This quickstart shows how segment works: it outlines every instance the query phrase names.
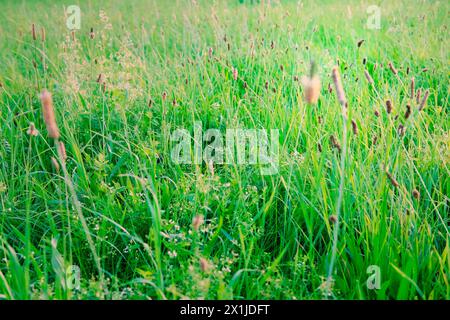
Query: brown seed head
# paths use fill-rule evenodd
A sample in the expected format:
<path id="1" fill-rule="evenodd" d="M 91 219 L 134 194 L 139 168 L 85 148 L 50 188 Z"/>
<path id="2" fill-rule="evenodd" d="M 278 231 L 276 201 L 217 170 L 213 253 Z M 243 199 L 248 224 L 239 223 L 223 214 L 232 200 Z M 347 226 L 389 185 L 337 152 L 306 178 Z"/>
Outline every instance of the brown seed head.
<path id="1" fill-rule="evenodd" d="M 374 80 L 373 79 L 367 70 L 364 70 L 364 73 L 366 78 L 369 83 L 369 84 L 373 85 L 374 84 Z"/>
<path id="2" fill-rule="evenodd" d="M 334 135 L 331 135 L 330 138 L 330 142 L 331 146 L 335 148 L 340 152 L 341 152 L 341 147 L 339 143 Z"/>
<path id="3" fill-rule="evenodd" d="M 417 91 L 416 96 L 416 103 L 418 104 L 420 103 L 421 95 L 421 89 L 420 87 Z"/>
<path id="4" fill-rule="evenodd" d="M 36 30 L 35 24 L 33 22 L 32 27 L 32 31 L 31 29 L 32 35 L 33 40 L 36 40 L 37 39 Z"/>
<path id="5" fill-rule="evenodd" d="M 411 108 L 409 104 L 407 104 L 406 107 L 406 111 L 404 115 L 404 118 L 407 119 L 408 119 L 411 114 Z"/>
<path id="6" fill-rule="evenodd" d="M 411 92 L 411 99 L 413 99 L 415 95 L 415 79 L 413 76 L 411 79 L 411 84 L 410 88 Z"/>
<path id="7" fill-rule="evenodd" d="M 388 64 L 389 68 L 394 75 L 397 75 L 398 73 L 397 69 L 395 68 L 392 62 L 389 62 Z"/>
<path id="8" fill-rule="evenodd" d="M 389 115 L 392 111 L 392 104 L 391 100 L 387 100 L 386 103 L 386 110 Z"/>
<path id="9" fill-rule="evenodd" d="M 332 78 L 334 83 L 337 96 L 338 100 L 342 107 L 345 107 L 346 105 L 346 101 L 344 89 L 343 89 L 340 76 L 339 70 L 337 66 L 335 66 L 332 71 Z"/>
<path id="10" fill-rule="evenodd" d="M 426 90 L 424 94 L 423 98 L 419 106 L 418 110 L 420 111 L 425 107 L 429 94 L 429 90 Z"/>
<path id="11" fill-rule="evenodd" d="M 46 125 L 49 137 L 55 139 L 59 139 L 60 135 L 59 129 L 56 122 L 53 106 L 52 98 L 51 93 L 46 90 L 44 90 L 41 94 L 41 98 L 43 115 L 44 121 Z"/>
<path id="12" fill-rule="evenodd" d="M 43 26 L 41 29 L 41 38 L 42 42 L 45 42 L 46 38 L 46 34 L 45 29 Z"/>
<path id="13" fill-rule="evenodd" d="M 388 177 L 392 185 L 397 188 L 398 186 L 399 188 L 399 183 L 397 181 L 387 169 L 387 167 L 385 171 L 386 173 L 386 174 Z"/>
<path id="14" fill-rule="evenodd" d="M 420 193 L 417 189 L 413 189 L 412 194 L 415 199 L 419 200 L 420 198 Z"/>
<path id="15" fill-rule="evenodd" d="M 356 122 L 353 120 L 351 121 L 353 134 L 356 135 L 358 134 L 358 130 Z"/>

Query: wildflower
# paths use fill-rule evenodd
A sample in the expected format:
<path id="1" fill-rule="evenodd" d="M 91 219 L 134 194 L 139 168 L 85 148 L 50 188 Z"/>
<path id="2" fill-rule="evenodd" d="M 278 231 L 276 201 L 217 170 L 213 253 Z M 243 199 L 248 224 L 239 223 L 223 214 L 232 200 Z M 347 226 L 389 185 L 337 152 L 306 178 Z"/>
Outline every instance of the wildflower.
<path id="1" fill-rule="evenodd" d="M 39 135 L 39 131 L 35 128 L 35 124 L 32 122 L 30 122 L 29 129 L 27 130 L 27 134 L 31 136 L 37 136 Z"/>

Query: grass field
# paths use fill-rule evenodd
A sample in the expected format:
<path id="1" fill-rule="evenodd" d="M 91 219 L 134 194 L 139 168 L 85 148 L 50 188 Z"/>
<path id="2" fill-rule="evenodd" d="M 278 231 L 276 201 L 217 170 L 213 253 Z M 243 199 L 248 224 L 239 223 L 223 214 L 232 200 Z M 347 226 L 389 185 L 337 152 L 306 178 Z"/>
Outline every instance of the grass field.
<path id="1" fill-rule="evenodd" d="M 68 30 L 72 15 L 64 10 L 70 3 L 59 1 L 1 1 L 0 8 L 0 299 L 449 299 L 450 249 L 449 226 L 450 162 L 449 79 L 449 3 L 445 1 L 300 1 L 137 1 L 73 1 L 81 9 L 81 30 Z M 173 131 L 183 128 L 193 135 L 198 122 L 203 133 L 208 129 L 240 129 L 278 130 L 279 147 L 275 174 L 262 174 L 261 164 L 218 163 L 208 162 L 181 164 L 173 160 Z M 54 135 L 43 117 L 41 94 L 46 88 L 52 95 L 60 137 Z M 310 88 L 310 61 L 314 60 L 321 87 L 317 103 L 307 100 L 308 89 L 319 94 L 317 82 Z M 333 67 L 337 66 L 348 107 L 342 107 L 332 75 Z M 380 28 L 367 27 L 374 15 L 370 5 L 379 6 Z"/>

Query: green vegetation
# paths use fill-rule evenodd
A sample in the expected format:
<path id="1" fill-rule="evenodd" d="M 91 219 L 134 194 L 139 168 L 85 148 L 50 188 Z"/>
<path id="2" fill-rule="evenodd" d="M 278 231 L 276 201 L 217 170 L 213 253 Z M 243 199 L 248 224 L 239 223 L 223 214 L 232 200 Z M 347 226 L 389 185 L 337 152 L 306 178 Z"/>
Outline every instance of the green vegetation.
<path id="1" fill-rule="evenodd" d="M 447 1 L 375 1 L 381 10 L 381 29 L 367 29 L 368 5 L 355 1 L 271 1 L 260 1 L 79 1 L 82 28 L 73 34 L 67 29 L 63 3 L 56 1 L 2 1 L 0 16 L 0 299 L 282 299 L 450 299 L 449 227 L 450 161 L 448 14 L 450 7 Z M 279 129 L 279 172 L 262 176 L 257 165 L 218 164 L 180 165 L 171 160 L 171 133 L 181 127 L 193 132 L 194 121 L 201 121 L 203 132 L 210 128 Z M 43 121 L 40 94 L 45 88 L 52 93 L 58 126 L 67 151 L 67 179 L 59 165 L 57 151 Z M 309 74 L 310 60 L 315 60 L 322 87 L 317 105 L 305 103 L 301 77 Z M 338 238 L 332 281 L 326 282 L 331 256 L 341 173 L 339 149 L 346 154 Z M 330 72 L 338 64 L 348 104 L 347 148 L 343 147 L 343 119 Z M 366 286 L 369 265 L 380 267 L 380 289 L 372 290 Z M 422 94 L 418 102 L 411 95 L 411 77 Z M 430 91 L 425 107 L 419 112 L 418 107 L 426 89 Z M 373 77 L 373 86 L 365 79 L 365 69 Z M 392 102 L 392 113 L 386 112 L 386 100 Z M 406 105 L 411 105 L 411 115 L 405 120 Z M 32 122 L 39 134 L 29 135 Z M 76 197 L 72 197 L 69 180 L 73 182 Z M 45 28 L 45 42 L 41 38 L 41 28 Z M 391 61 L 397 75 L 387 66 Z M 30 30 L 35 25 L 36 41 Z"/>

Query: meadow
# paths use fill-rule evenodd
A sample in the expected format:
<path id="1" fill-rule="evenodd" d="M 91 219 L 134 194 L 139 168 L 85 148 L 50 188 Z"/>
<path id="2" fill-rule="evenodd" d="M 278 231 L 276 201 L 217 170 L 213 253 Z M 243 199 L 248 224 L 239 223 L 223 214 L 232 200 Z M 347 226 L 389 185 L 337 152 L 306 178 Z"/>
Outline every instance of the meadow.
<path id="1" fill-rule="evenodd" d="M 164 0 L 96 1 L 2 1 L 0 10 L 0 299 L 450 299 L 449 174 L 450 151 L 449 90 L 449 3 L 445 1 L 406 0 L 384 1 L 250 1 Z M 260 164 L 197 162 L 179 163 L 173 160 L 173 132 L 180 128 L 194 136 L 197 123 L 203 133 L 212 128 L 225 135 L 226 129 L 278 130 L 277 171 L 263 175 Z M 80 10 L 80 29 L 70 30 L 77 20 L 67 6 L 76 5 Z M 208 142 L 195 140 L 188 147 L 194 155 L 195 141 L 204 149 Z"/>

